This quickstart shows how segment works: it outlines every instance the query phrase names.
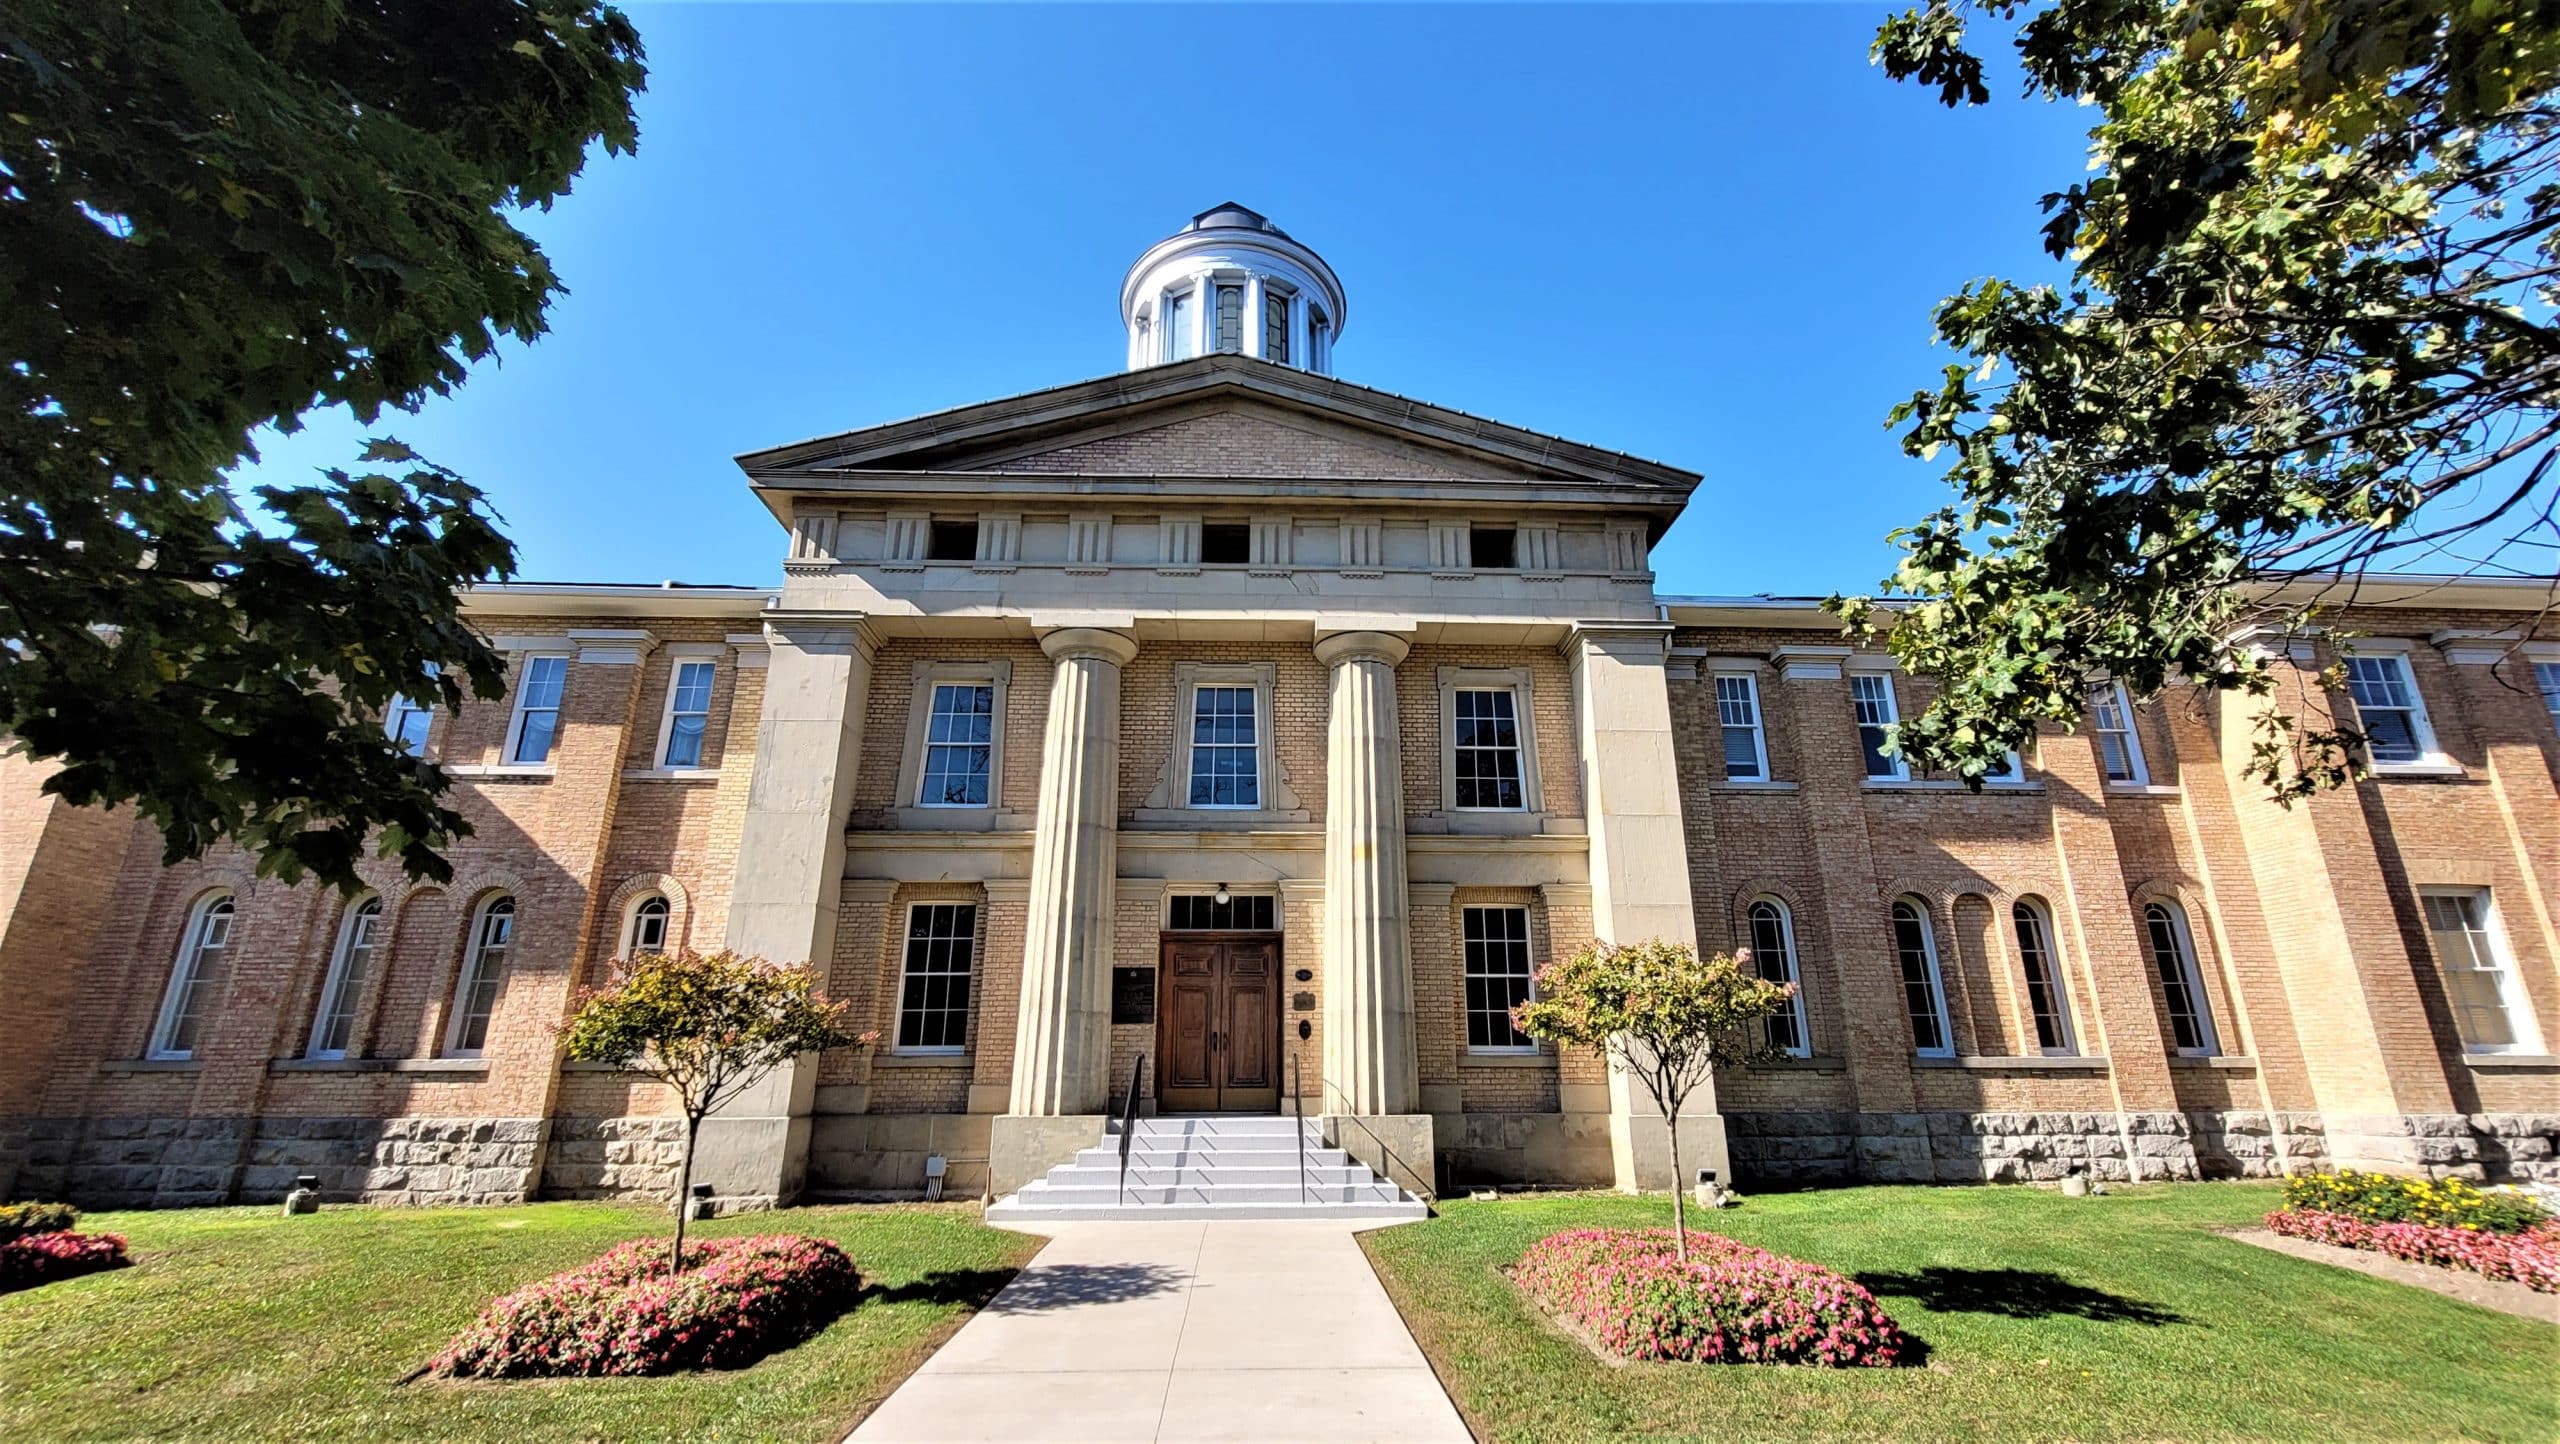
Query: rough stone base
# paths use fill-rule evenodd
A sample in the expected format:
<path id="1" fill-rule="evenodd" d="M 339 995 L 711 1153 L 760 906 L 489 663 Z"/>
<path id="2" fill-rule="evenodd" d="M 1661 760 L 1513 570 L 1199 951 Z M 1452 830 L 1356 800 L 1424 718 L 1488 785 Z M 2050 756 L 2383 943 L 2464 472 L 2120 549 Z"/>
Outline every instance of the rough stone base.
<path id="1" fill-rule="evenodd" d="M 811 1192 L 835 1197 L 912 1198 L 925 1194 L 925 1159 L 936 1154 L 946 1159 L 945 1198 L 978 1198 L 988 1187 L 992 1114 L 823 1114 L 813 1117 L 807 1185 Z"/>
<path id="2" fill-rule="evenodd" d="M 1445 1181 L 1453 1191 L 1480 1184 L 1524 1183 L 1606 1188 L 1615 1180 L 1606 1113 L 1451 1112 L 1433 1114 L 1435 1140 Z"/>
<path id="3" fill-rule="evenodd" d="M 1372 1115 L 1325 1114 L 1318 1118 L 1320 1133 L 1328 1146 L 1339 1148 L 1386 1180 L 1425 1202 L 1437 1197 L 1435 1134 L 1433 1114 Z"/>
<path id="4" fill-rule="evenodd" d="M 34 1120 L 22 1118 L 0 1118 L 0 1202 L 15 1197 L 18 1174 L 25 1161 L 33 1130 Z"/>
<path id="5" fill-rule="evenodd" d="M 324 1199 L 411 1205 L 522 1202 L 531 1194 L 547 1130 L 542 1119 L 190 1118 L 106 1117 L 86 1120 L 40 1119 L 30 1124 L 13 1191 L 17 1196 L 59 1198 L 93 1209 L 198 1206 L 281 1200 L 298 1174 L 316 1174 Z"/>
<path id="6" fill-rule="evenodd" d="M 2271 1128 L 2266 1112 L 2236 1111 L 2198 1111 L 2187 1115 L 2198 1164 L 2204 1178 L 2270 1178 L 2327 1167 L 2329 1159 L 2327 1138 L 2318 1113 L 2276 1113 L 2276 1127 Z"/>
<path id="7" fill-rule="evenodd" d="M 2560 1182 L 2560 1115 L 2504 1114 L 2469 1115 L 2351 1115 L 2330 1117 L 2327 1128 L 2338 1166 L 2432 1177 L 2457 1177 L 2472 1181 Z"/>
<path id="8" fill-rule="evenodd" d="M 673 1199 L 683 1160 L 684 1128 L 681 1118 L 556 1116 L 552 1119 L 548 1146 L 543 1154 L 540 1188 L 544 1198 L 579 1199 L 629 1199 L 665 1202 Z"/>
<path id="9" fill-rule="evenodd" d="M 1747 1184 L 1796 1184 L 1850 1182 L 2016 1182 L 2058 1180 L 2077 1167 L 2095 1179 L 2157 1181 L 2201 1176 L 2187 1117 L 2172 1113 L 2006 1112 L 1851 1112 L 1840 1110 L 1729 1113 L 1725 1119 L 1736 1173 Z"/>

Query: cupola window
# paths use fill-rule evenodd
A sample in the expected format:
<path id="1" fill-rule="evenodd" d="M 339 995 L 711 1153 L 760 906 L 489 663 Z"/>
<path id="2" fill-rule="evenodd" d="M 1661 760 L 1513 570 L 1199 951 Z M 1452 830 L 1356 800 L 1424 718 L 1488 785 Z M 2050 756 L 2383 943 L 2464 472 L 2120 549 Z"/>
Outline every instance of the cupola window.
<path id="1" fill-rule="evenodd" d="M 1195 322 L 1195 299 L 1192 292 L 1185 290 L 1167 295 L 1164 305 L 1164 318 L 1162 329 L 1164 358 L 1168 361 L 1186 359 L 1196 354 Z"/>
<path id="2" fill-rule="evenodd" d="M 1290 296 L 1266 289 L 1263 308 L 1264 333 L 1263 358 L 1282 364 L 1288 364 L 1291 358 Z"/>
<path id="3" fill-rule="evenodd" d="M 1216 350 L 1221 353 L 1232 354 L 1240 353 L 1243 346 L 1243 318 L 1244 288 L 1241 283 L 1221 283 L 1215 287 L 1216 305 Z"/>

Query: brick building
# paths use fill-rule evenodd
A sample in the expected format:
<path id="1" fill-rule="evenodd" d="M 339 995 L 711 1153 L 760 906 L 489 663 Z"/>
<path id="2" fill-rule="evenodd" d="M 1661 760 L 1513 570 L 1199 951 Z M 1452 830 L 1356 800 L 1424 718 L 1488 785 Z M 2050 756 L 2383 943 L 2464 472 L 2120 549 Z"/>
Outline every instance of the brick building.
<path id="1" fill-rule="evenodd" d="M 2244 777 L 2252 699 L 2106 692 L 1980 792 L 1908 774 L 1875 741 L 1925 688 L 1841 637 L 1810 600 L 1657 596 L 1647 554 L 1690 499 L 1697 475 L 1332 379 L 1346 298 L 1324 261 L 1250 211 L 1220 207 L 1146 253 L 1124 283 L 1125 374 L 747 454 L 740 464 L 789 540 L 780 588 L 503 585 L 472 595 L 468 614 L 510 659 L 511 697 L 448 715 L 396 708 L 386 731 L 444 764 L 475 827 L 444 887 L 373 864 L 361 898 L 259 880 L 236 852 L 163 869 L 156 837 L 123 816 L 60 807 L 22 761 L 0 772 L 0 1193 L 121 1204 L 271 1199 L 308 1171 L 333 1195 L 416 1202 L 612 1195 L 671 1182 L 674 1130 L 653 1084 L 560 1061 L 551 1029 L 617 954 L 722 945 L 817 966 L 883 1042 L 788 1068 L 706 1128 L 706 1176 L 732 1200 L 914 1191 L 938 1154 L 960 1190 L 1010 1191 L 1099 1138 L 1103 1109 L 1141 1059 L 1159 1113 L 1307 1111 L 1330 1140 L 1416 1193 L 1445 1178 L 1665 1185 L 1664 1125 L 1597 1056 L 1530 1045 L 1506 1021 L 1535 964 L 1588 938 L 1693 937 L 1802 985 L 1775 1063 L 1720 1076 L 1680 1122 L 1687 1157 L 1753 1179 L 2191 1178 L 2342 1164 L 2552 1178 L 2560 1119 L 2560 650 L 2542 586 L 2416 579 L 2366 586 L 2324 634 L 2274 639 L 2287 710 L 2354 717 L 2377 739 L 2373 777 L 2286 810 Z"/>

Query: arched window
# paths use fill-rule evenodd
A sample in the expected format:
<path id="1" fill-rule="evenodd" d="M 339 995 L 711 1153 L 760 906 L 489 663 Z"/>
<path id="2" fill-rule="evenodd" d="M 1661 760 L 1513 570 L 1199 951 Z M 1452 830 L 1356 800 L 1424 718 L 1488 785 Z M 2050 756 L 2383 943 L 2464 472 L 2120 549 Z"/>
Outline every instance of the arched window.
<path id="1" fill-rule="evenodd" d="M 632 910 L 626 929 L 626 939 L 623 954 L 626 958 L 648 953 L 663 953 L 667 950 L 671 909 L 669 901 L 664 895 L 652 894 L 641 899 Z"/>
<path id="2" fill-rule="evenodd" d="M 1764 981 L 1798 986 L 1786 1009 L 1765 1019 L 1768 1047 L 1796 1057 L 1809 1055 L 1809 1031 L 1790 914 L 1783 903 L 1773 897 L 1754 900 L 1746 910 L 1755 970 Z"/>
<path id="3" fill-rule="evenodd" d="M 217 992 L 222 979 L 236 910 L 232 895 L 218 892 L 199 902 L 189 916 L 167 986 L 148 1053 L 154 1059 L 185 1060 L 194 1056 L 205 1009 Z"/>
<path id="4" fill-rule="evenodd" d="M 1932 930 L 1925 905 L 1910 897 L 1894 901 L 1891 912 L 1896 950 L 1915 1050 L 1921 1056 L 1952 1057 L 1954 1050 Z"/>
<path id="5" fill-rule="evenodd" d="M 383 899 L 375 895 L 346 910 L 316 1011 L 307 1056 L 331 1060 L 346 1056 L 363 991 L 372 970 L 384 909 Z"/>
<path id="6" fill-rule="evenodd" d="M 511 896 L 498 895 L 485 902 L 476 914 L 458 984 L 446 1051 L 452 1056 L 477 1057 L 482 1052 L 501 987 L 504 966 L 511 947 L 515 905 Z"/>
<path id="7" fill-rule="evenodd" d="M 2175 1050 L 2182 1056 L 2210 1056 L 2219 1051 L 2187 919 L 2183 909 L 2173 902 L 2157 901 L 2145 906 L 2144 916 L 2157 979 Z"/>
<path id="8" fill-rule="evenodd" d="M 2044 1055 L 2067 1056 L 2076 1054 L 2066 990 L 2049 920 L 2041 905 L 2029 899 L 2013 904 L 2013 921 L 2038 1048 Z"/>

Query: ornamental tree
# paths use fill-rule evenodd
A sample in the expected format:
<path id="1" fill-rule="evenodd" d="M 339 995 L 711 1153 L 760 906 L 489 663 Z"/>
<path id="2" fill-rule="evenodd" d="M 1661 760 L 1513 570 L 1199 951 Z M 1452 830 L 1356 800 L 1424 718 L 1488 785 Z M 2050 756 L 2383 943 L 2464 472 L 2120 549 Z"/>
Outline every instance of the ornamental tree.
<path id="1" fill-rule="evenodd" d="M 2059 287 L 1987 278 L 1939 305 L 1935 337 L 1961 357 L 1891 414 L 1908 454 L 1944 458 L 1955 502 L 1893 537 L 1905 555 L 1882 591 L 1909 600 L 1886 622 L 1864 598 L 1832 604 L 1941 689 L 1894 737 L 1905 758 L 1976 781 L 2043 721 L 2076 722 L 2099 675 L 2148 696 L 2174 679 L 2266 698 L 2276 683 L 2249 634 L 2297 630 L 2378 565 L 2548 579 L 2560 541 L 2560 316 L 2560 10 L 2538 0 L 1931 0 L 1884 23 L 1872 52 L 1888 76 L 1929 86 L 1950 107 L 1991 98 L 1965 22 L 1985 16 L 2011 35 L 2028 94 L 2092 108 L 2088 174 L 2045 198 L 2044 248 L 2070 272 Z M 2296 728 L 2271 702 L 2258 713 L 2250 771 L 2283 802 L 2352 777 L 2365 763 L 2364 737 L 2346 724 Z M 2530 689 L 2530 672 L 2512 658 L 2497 669 L 2509 685 Z"/>
<path id="2" fill-rule="evenodd" d="M 561 1032 L 569 1058 L 620 1066 L 665 1084 L 674 1092 L 685 1123 L 684 1146 L 674 1200 L 676 1221 L 669 1273 L 680 1272 L 694 1151 L 703 1117 L 744 1093 L 783 1063 L 803 1053 L 875 1041 L 876 1033 L 850 1034 L 843 1027 L 848 1004 L 818 998 L 814 973 L 806 966 L 781 966 L 724 950 L 711 953 L 642 954 L 618 964 L 608 987 L 581 993 L 577 1011 Z"/>
<path id="3" fill-rule="evenodd" d="M 1624 945 L 1594 942 L 1538 971 L 1532 999 L 1512 1010 L 1516 1025 L 1535 1038 L 1601 1050 L 1611 1063 L 1639 1080 L 1662 1114 L 1669 1137 L 1676 1252 L 1686 1260 L 1685 1199 L 1677 1120 L 1685 1100 L 1719 1068 L 1735 1066 L 1767 1054 L 1765 1020 L 1788 1007 L 1796 986 L 1766 981 L 1751 970 L 1749 950 L 1700 958 L 1690 946 L 1657 938 Z"/>
<path id="4" fill-rule="evenodd" d="M 380 721 L 394 695 L 449 705 L 502 692 L 500 659 L 458 617 L 461 589 L 512 573 L 514 554 L 477 488 L 386 440 L 367 448 L 361 468 L 236 497 L 225 481 L 262 428 L 291 432 L 311 409 L 344 405 L 363 423 L 450 390 L 505 337 L 532 341 L 562 285 L 515 217 L 566 194 L 595 144 L 622 153 L 637 144 L 632 98 L 645 78 L 638 34 L 603 0 L 448 0 L 417 4 L 292 0 L 119 4 L 82 0 L 13 0 L 0 10 L 0 730 L 34 758 L 62 763 L 45 787 L 77 804 L 129 804 L 161 830 L 171 863 L 230 839 L 256 854 L 262 873 L 352 886 L 369 841 L 415 877 L 449 879 L 443 848 L 468 830 L 438 769 L 399 750 Z"/>

